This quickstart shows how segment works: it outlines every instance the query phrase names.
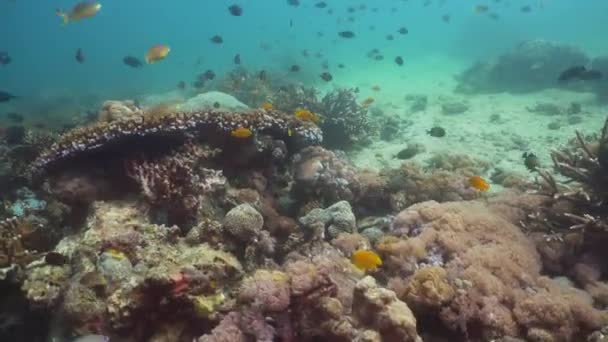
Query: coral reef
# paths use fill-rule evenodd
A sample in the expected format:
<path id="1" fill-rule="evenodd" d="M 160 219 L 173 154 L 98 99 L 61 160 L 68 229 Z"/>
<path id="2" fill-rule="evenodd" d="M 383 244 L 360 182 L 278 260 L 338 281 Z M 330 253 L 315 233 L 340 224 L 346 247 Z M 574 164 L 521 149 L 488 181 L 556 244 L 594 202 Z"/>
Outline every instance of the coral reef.
<path id="1" fill-rule="evenodd" d="M 515 93 L 536 91 L 551 88 L 558 86 L 557 79 L 561 72 L 575 65 L 587 65 L 589 58 L 584 53 L 573 47 L 540 40 L 523 41 L 512 50 L 500 56 L 495 62 L 478 62 L 472 66 L 458 77 L 459 84 L 456 90 L 465 93 L 478 93 L 511 92 Z"/>

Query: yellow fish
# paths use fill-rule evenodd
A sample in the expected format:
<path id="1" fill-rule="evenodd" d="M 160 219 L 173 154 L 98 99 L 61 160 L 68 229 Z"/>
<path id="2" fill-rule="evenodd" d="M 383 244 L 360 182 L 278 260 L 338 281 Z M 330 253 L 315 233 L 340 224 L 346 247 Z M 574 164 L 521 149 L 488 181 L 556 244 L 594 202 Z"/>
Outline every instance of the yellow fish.
<path id="1" fill-rule="evenodd" d="M 268 110 L 272 110 L 274 107 L 272 103 L 268 102 L 263 102 L 261 106 L 263 108 L 261 109 Z"/>
<path id="2" fill-rule="evenodd" d="M 363 271 L 367 271 L 374 270 L 382 265 L 382 260 L 379 255 L 374 252 L 375 251 L 361 249 L 354 252 L 351 257 L 351 261 L 355 266 Z"/>
<path id="3" fill-rule="evenodd" d="M 242 127 L 238 127 L 240 128 L 233 129 L 230 134 L 233 137 L 241 139 L 245 139 L 250 137 L 254 134 L 253 133 L 249 128 Z"/>
<path id="4" fill-rule="evenodd" d="M 489 190 L 490 185 L 488 184 L 486 180 L 479 176 L 473 176 L 469 178 L 469 182 L 470 186 L 480 191 L 485 191 Z"/>
<path id="5" fill-rule="evenodd" d="M 102 6 L 99 2 L 95 1 L 84 1 L 77 4 L 68 12 L 57 10 L 56 15 L 62 18 L 64 24 L 95 16 L 100 10 Z"/>
<path id="6" fill-rule="evenodd" d="M 294 114 L 296 118 L 297 118 L 303 121 L 310 121 L 316 123 L 320 122 L 320 117 L 316 114 L 306 109 L 301 108 L 297 108 L 299 109 L 296 109 Z"/>
<path id="7" fill-rule="evenodd" d="M 364 107 L 369 107 L 373 102 L 374 104 L 375 99 L 371 97 L 370 97 L 366 98 L 366 99 L 362 101 L 361 105 Z"/>
<path id="8" fill-rule="evenodd" d="M 151 47 L 148 51 L 145 57 L 145 61 L 149 64 L 153 64 L 166 58 L 171 50 L 168 46 L 160 44 L 161 45 L 156 45 Z"/>

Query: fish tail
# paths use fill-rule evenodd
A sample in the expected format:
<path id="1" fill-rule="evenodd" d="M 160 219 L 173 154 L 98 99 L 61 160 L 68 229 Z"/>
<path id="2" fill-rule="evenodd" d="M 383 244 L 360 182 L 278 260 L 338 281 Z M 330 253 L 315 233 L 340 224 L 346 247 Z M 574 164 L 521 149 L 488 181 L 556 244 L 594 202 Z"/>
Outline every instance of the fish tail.
<path id="1" fill-rule="evenodd" d="M 62 18 L 62 21 L 63 25 L 68 24 L 69 22 L 69 18 L 68 14 L 58 9 L 56 11 L 56 15 Z"/>

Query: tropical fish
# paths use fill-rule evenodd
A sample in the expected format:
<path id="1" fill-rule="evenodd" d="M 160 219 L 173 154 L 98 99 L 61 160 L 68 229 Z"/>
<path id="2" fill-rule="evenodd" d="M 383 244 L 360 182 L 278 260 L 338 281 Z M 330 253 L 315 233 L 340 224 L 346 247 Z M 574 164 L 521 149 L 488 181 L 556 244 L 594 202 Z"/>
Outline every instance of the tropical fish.
<path id="1" fill-rule="evenodd" d="M 84 53 L 83 52 L 81 48 L 78 48 L 75 55 L 75 58 L 78 63 L 84 63 L 85 59 Z"/>
<path id="2" fill-rule="evenodd" d="M 123 63 L 133 68 L 140 68 L 143 64 L 138 58 L 131 56 L 125 56 L 123 59 Z"/>
<path id="3" fill-rule="evenodd" d="M 404 64 L 404 60 L 403 57 L 399 56 L 398 55 L 395 59 L 395 63 L 400 66 L 402 66 Z"/>
<path id="4" fill-rule="evenodd" d="M 96 1 L 82 1 L 84 2 L 77 3 L 69 12 L 65 12 L 60 10 L 56 10 L 56 15 L 62 18 L 64 24 L 83 19 L 92 17 L 96 15 L 102 7 L 100 3 Z"/>
<path id="5" fill-rule="evenodd" d="M 530 171 L 535 171 L 540 167 L 540 163 L 537 156 L 534 153 L 524 152 L 522 156 L 524 160 L 524 164 L 526 168 Z"/>
<path id="6" fill-rule="evenodd" d="M 169 55 L 170 49 L 168 46 L 160 44 L 161 45 L 156 45 L 151 47 L 148 51 L 145 57 L 145 61 L 149 64 L 153 64 L 164 59 Z"/>
<path id="7" fill-rule="evenodd" d="M 320 121 L 320 117 L 316 114 L 312 112 L 309 110 L 301 108 L 297 108 L 299 109 L 296 109 L 294 114 L 296 118 L 297 118 L 303 121 L 308 121 L 312 122 L 317 123 Z"/>
<path id="8" fill-rule="evenodd" d="M 347 38 L 348 39 L 353 38 L 355 37 L 355 33 L 352 31 L 342 31 L 338 33 L 339 36 L 343 38 Z"/>
<path id="9" fill-rule="evenodd" d="M 436 127 L 433 127 L 429 130 L 427 132 L 430 136 L 437 137 L 444 137 L 446 134 L 446 130 L 443 128 L 438 126 L 434 126 Z"/>
<path id="10" fill-rule="evenodd" d="M 7 102 L 15 98 L 17 98 L 18 97 L 14 95 L 5 91 L 0 91 L 0 102 Z"/>
<path id="11" fill-rule="evenodd" d="M 477 175 L 476 175 L 469 178 L 469 185 L 474 188 L 480 191 L 485 191 L 489 190 L 490 185 L 488 184 L 486 180 L 481 177 Z"/>
<path id="12" fill-rule="evenodd" d="M 274 107 L 272 103 L 266 101 L 261 104 L 262 109 L 267 110 L 272 110 Z"/>
<path id="13" fill-rule="evenodd" d="M 376 269 L 382 265 L 382 260 L 380 256 L 373 251 L 360 249 L 354 252 L 351 257 L 351 262 L 358 268 L 364 271 L 372 271 Z"/>
<path id="14" fill-rule="evenodd" d="M 228 7 L 228 9 L 229 13 L 234 16 L 240 16 L 244 13 L 243 12 L 242 8 L 238 5 L 235 4 Z"/>
<path id="15" fill-rule="evenodd" d="M 234 129 L 230 132 L 231 136 L 237 138 L 241 139 L 245 139 L 250 137 L 254 134 L 253 133 L 249 128 L 242 127 L 241 127 Z"/>
<path id="16" fill-rule="evenodd" d="M 488 6 L 484 5 L 475 5 L 473 9 L 474 12 L 479 14 L 488 12 L 489 8 Z"/>
<path id="17" fill-rule="evenodd" d="M 323 81 L 328 82 L 332 81 L 333 77 L 329 72 L 323 72 L 320 76 Z"/>
<path id="18" fill-rule="evenodd" d="M 375 99 L 373 97 L 369 97 L 362 101 L 361 106 L 365 107 L 369 107 L 373 102 L 374 104 Z"/>
<path id="19" fill-rule="evenodd" d="M 0 64 L 5 65 L 7 65 L 11 63 L 12 61 L 12 59 L 8 53 L 3 51 L 0 51 Z"/>

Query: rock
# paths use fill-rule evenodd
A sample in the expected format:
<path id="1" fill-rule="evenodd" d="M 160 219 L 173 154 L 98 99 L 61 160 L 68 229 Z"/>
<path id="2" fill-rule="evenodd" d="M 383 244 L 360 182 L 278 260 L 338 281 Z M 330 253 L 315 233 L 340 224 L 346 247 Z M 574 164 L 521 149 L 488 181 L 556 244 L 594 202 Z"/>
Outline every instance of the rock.
<path id="1" fill-rule="evenodd" d="M 445 115 L 453 115 L 460 114 L 465 112 L 469 109 L 469 105 L 465 102 L 461 101 L 448 101 L 450 102 L 443 103 L 442 106 L 442 113 Z"/>
<path id="2" fill-rule="evenodd" d="M 384 236 L 385 235 L 384 231 L 379 228 L 375 227 L 371 227 L 373 228 L 368 228 L 361 231 L 361 235 L 362 235 L 369 239 L 370 242 L 374 243 Z"/>
<path id="3" fill-rule="evenodd" d="M 236 112 L 243 111 L 247 111 L 249 107 L 234 97 L 228 94 L 215 91 L 204 93 L 189 99 L 184 103 L 179 106 L 180 110 L 190 111 L 199 110 L 207 110 L 211 109 L 218 110 Z"/>
<path id="4" fill-rule="evenodd" d="M 418 144 L 408 144 L 408 146 L 397 153 L 396 157 L 401 160 L 404 160 L 412 158 L 418 154 L 423 152 L 426 150 L 425 149 L 424 145 Z"/>
<path id="5" fill-rule="evenodd" d="M 259 236 L 263 227 L 264 221 L 263 217 L 255 208 L 248 204 L 241 204 L 230 210 L 226 215 L 224 221 L 224 229 L 233 236 L 241 241 L 246 242 L 254 238 Z"/>
<path id="6" fill-rule="evenodd" d="M 357 283 L 355 287 L 352 308 L 353 314 L 362 324 L 370 327 L 379 332 L 383 341 L 400 341 L 404 342 L 413 341 L 420 342 L 423 340 L 418 335 L 416 329 L 416 319 L 407 304 L 399 300 L 393 291 L 378 286 L 375 279 L 370 276 L 366 276 Z"/>
<path id="7" fill-rule="evenodd" d="M 349 202 L 345 201 L 340 201 L 325 209 L 321 209 L 319 208 L 311 210 L 306 216 L 300 218 L 298 222 L 308 228 L 324 226 L 324 234 L 329 239 L 337 238 L 338 234 L 343 232 L 352 233 L 356 231 L 356 220 Z"/>
<path id="8" fill-rule="evenodd" d="M 560 123 L 555 121 L 551 122 L 547 125 L 547 127 L 548 129 L 553 130 L 559 130 L 561 127 Z"/>

